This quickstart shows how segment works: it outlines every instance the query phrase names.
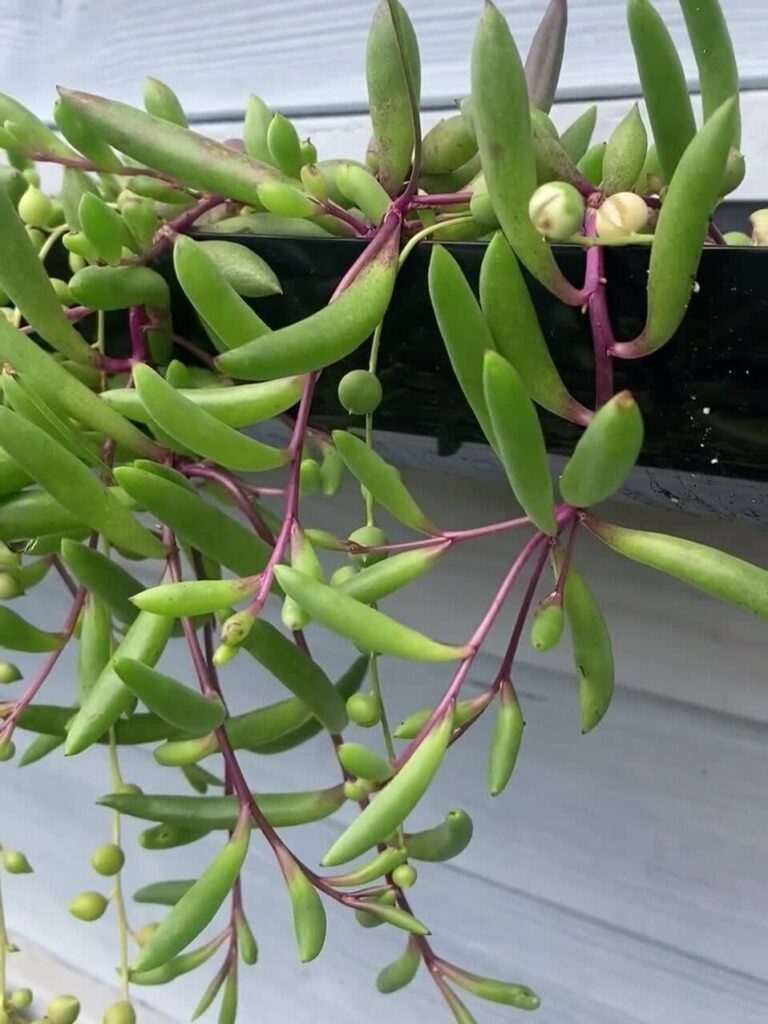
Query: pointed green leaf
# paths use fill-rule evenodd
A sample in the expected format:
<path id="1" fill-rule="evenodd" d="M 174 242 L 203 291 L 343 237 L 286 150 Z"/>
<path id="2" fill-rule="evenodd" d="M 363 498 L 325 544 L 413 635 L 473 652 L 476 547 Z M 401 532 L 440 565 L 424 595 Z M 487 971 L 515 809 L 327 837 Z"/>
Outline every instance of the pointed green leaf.
<path id="1" fill-rule="evenodd" d="M 226 714 L 226 709 L 218 698 L 204 696 L 135 659 L 119 657 L 113 661 L 114 670 L 125 685 L 144 703 L 147 708 L 172 725 L 182 730 L 193 733 L 215 729 L 222 725 Z"/>

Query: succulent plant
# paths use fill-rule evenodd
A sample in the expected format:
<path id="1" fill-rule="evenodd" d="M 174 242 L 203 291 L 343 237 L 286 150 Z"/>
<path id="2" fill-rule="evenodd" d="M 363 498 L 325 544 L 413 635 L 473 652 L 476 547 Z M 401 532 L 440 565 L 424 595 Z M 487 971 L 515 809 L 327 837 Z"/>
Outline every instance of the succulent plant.
<path id="1" fill-rule="evenodd" d="M 250 844 L 267 844 L 292 909 L 299 957 L 310 962 L 323 950 L 328 901 L 349 909 L 366 928 L 384 923 L 403 931 L 404 951 L 376 979 L 382 994 L 407 986 L 423 962 L 457 1022 L 474 1020 L 456 992 L 530 1011 L 540 1000 L 527 986 L 483 977 L 441 958 L 419 895 L 416 861 L 429 864 L 457 857 L 472 839 L 472 822 L 461 808 L 427 831 L 409 833 L 407 820 L 457 743 L 485 713 L 496 717 L 488 758 L 488 790 L 500 795 L 523 751 L 523 711 L 513 684 L 515 658 L 529 617 L 533 649 L 549 651 L 571 630 L 582 731 L 594 729 L 610 708 L 615 665 L 606 623 L 576 564 L 579 538 L 587 531 L 617 553 L 764 617 L 768 615 L 768 572 L 692 541 L 605 523 L 592 508 L 621 488 L 642 452 L 643 416 L 630 391 L 613 392 L 614 362 L 645 356 L 672 341 L 687 311 L 703 246 L 724 244 L 711 219 L 716 204 L 741 178 L 738 77 L 727 29 L 717 1 L 680 0 L 699 69 L 705 122 L 697 127 L 675 46 L 650 0 L 628 0 L 628 22 L 650 122 L 633 105 L 607 141 L 593 143 L 594 107 L 559 135 L 549 117 L 565 45 L 566 1 L 551 0 L 524 66 L 502 13 L 485 2 L 472 49 L 471 90 L 454 115 L 421 133 L 419 43 L 399 0 L 384 0 L 375 10 L 366 51 L 373 137 L 364 161 L 319 158 L 290 121 L 255 95 L 248 100 L 242 138 L 222 145 L 193 131 L 173 90 L 153 78 L 144 85 L 144 109 L 62 88 L 53 110 L 58 134 L 12 98 L 0 95 L 0 143 L 10 163 L 0 174 L 1 401 L 0 410 L 0 644 L 41 657 L 29 681 L 11 664 L 0 665 L 0 682 L 18 686 L 0 705 L 2 759 L 13 756 L 13 735 L 32 733 L 19 764 L 104 745 L 109 763 L 111 828 L 91 861 L 111 890 L 76 895 L 69 911 L 86 923 L 114 910 L 119 930 L 120 1000 L 105 1012 L 104 1024 L 133 1023 L 132 986 L 171 983 L 216 958 L 219 965 L 195 1015 L 219 1000 L 220 1024 L 236 1021 L 238 972 L 258 959 L 240 884 Z M 377 371 L 384 322 L 403 263 L 425 239 L 432 239 L 428 293 L 455 376 L 521 507 L 517 519 L 452 530 L 449 508 L 423 511 L 396 469 L 376 451 L 375 414 L 383 390 Z M 432 638 L 378 606 L 463 546 L 490 534 L 525 537 L 479 623 L 461 637 Z M 269 298 L 282 289 L 275 271 L 236 235 L 356 238 L 356 256 L 325 305 L 304 319 L 271 330 Z M 167 907 L 162 921 L 131 930 L 123 890 L 122 816 L 147 821 L 140 847 L 167 850 L 221 832 L 222 848 L 198 879 L 164 879 L 135 893 L 136 903 Z M 594 341 L 595 400 L 587 408 L 572 396 L 550 357 L 522 268 L 564 305 L 586 308 Z M 339 782 L 327 789 L 255 795 L 239 753 L 290 751 L 325 731 Z M 605 246 L 650 246 L 646 324 L 635 339 L 615 338 L 606 302 Z M 444 665 L 449 673 L 442 698 L 395 725 L 387 715 L 387 684 L 378 656 Z M 313 422 L 311 400 L 326 368 L 363 349 L 369 362 L 341 379 L 338 401 L 364 428 L 328 433 Z M 289 691 L 284 700 L 235 714 L 227 708 L 227 664 L 250 657 Z M 327 818 L 347 800 L 360 809 L 316 866 L 291 851 L 282 829 Z M 313 527 L 309 494 L 337 495 L 344 473 L 360 482 L 359 527 L 343 538 Z M 482 694 L 467 700 L 462 689 L 489 631 L 522 587 L 502 664 Z M 584 430 L 554 492 L 537 405 Z M 62 622 L 32 624 L 8 605 L 44 580 L 56 580 L 69 605 Z M 304 629 L 311 621 L 350 643 L 350 668 L 334 682 L 313 655 Z M 144 793 L 121 777 L 119 752 L 126 743 L 151 745 L 158 765 L 157 793 Z M 65 646 L 78 645 L 77 684 L 65 705 L 45 703 L 45 687 Z M 478 297 L 443 241 L 485 241 Z M 564 278 L 549 239 L 584 248 L 586 274 L 580 287 Z M 180 289 L 209 341 L 202 347 L 177 332 L 173 297 Z M 7 990 L 4 952 L 0 968 L 5 1020 L 20 1021 L 32 995 Z M 61 995 L 46 1010 L 50 1022 L 74 1022 L 80 1003 Z M 288 429 L 282 446 L 255 438 L 250 428 L 272 419 Z M 62 168 L 61 191 L 47 196 L 35 168 L 44 163 Z M 343 738 L 349 721 L 381 734 L 380 748 Z M 194 794 L 166 797 L 163 776 L 180 770 Z M 140 559 L 156 567 L 156 585 L 145 588 L 125 564 Z M 154 667 L 169 644 L 178 650 L 178 681 Z M 407 542 L 391 543 L 379 522 L 390 518 L 412 532 Z M 227 901 L 230 923 L 212 939 L 200 936 Z M 7 872 L 31 870 L 22 852 L 3 851 Z M 766 210 L 752 215 L 752 242 L 765 243 Z M 280 627 L 261 615 L 268 602 L 283 603 Z"/>

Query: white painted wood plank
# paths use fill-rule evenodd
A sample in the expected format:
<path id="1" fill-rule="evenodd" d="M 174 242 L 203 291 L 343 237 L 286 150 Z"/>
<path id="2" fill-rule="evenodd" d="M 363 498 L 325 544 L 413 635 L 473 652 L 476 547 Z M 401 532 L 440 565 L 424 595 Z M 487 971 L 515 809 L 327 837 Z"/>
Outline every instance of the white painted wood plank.
<path id="1" fill-rule="evenodd" d="M 242 0 L 225 0 L 214 6 L 203 0 L 190 0 L 185 6 L 140 0 L 128 5 L 86 0 L 40 0 L 32 6 L 4 0 L 0 4 L 0 52 L 3 57 L 1 85 L 41 112 L 49 110 L 56 83 L 99 91 L 129 100 L 138 99 L 141 77 L 149 73 L 168 80 L 181 94 L 189 109 L 197 114 L 242 108 L 247 93 L 257 90 L 277 107 L 365 102 L 364 58 L 366 33 L 375 4 L 372 0 L 337 0 L 331 7 L 304 0 L 261 0 L 257 7 Z M 604 91 L 631 90 L 638 80 L 625 23 L 624 0 L 570 0 L 570 32 L 562 78 L 563 94 L 577 89 L 590 95 Z M 407 5 L 421 41 L 424 98 L 451 98 L 467 89 L 469 52 L 480 6 L 472 0 L 411 0 Z M 729 0 L 727 13 L 744 81 L 764 78 L 768 72 L 768 60 L 764 52 L 765 9 L 757 0 Z M 546 6 L 545 0 L 507 0 L 502 6 L 523 53 Z M 658 5 L 681 49 L 688 73 L 695 71 L 676 0 L 659 0 Z"/>

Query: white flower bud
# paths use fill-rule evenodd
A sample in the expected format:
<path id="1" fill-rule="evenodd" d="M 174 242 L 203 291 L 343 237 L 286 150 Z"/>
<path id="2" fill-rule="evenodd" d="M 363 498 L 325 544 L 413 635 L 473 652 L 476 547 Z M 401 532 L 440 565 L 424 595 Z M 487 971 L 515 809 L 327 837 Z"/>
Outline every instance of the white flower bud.
<path id="1" fill-rule="evenodd" d="M 537 231 L 545 237 L 554 240 L 566 240 L 579 231 L 582 227 L 585 209 L 584 199 L 573 186 L 565 182 L 549 182 L 536 189 L 529 202 L 529 216 Z"/>
<path id="2" fill-rule="evenodd" d="M 635 193 L 627 192 L 620 192 L 608 197 L 597 211 L 596 219 L 597 235 L 604 238 L 619 237 L 635 233 L 647 225 L 648 219 L 648 209 L 644 199 Z"/>

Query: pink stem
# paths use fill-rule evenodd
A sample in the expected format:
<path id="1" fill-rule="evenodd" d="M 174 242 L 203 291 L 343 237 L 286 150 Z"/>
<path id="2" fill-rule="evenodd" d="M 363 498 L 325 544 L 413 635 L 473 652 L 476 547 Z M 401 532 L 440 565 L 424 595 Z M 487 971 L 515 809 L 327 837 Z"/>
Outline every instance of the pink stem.
<path id="1" fill-rule="evenodd" d="M 123 165 L 117 168 L 103 168 L 94 163 L 83 158 L 53 154 L 42 151 L 34 151 L 26 155 L 32 162 L 53 163 L 66 167 L 83 171 L 104 174 L 112 174 L 120 176 L 138 176 L 151 177 L 164 181 L 178 189 L 185 189 L 176 180 L 168 175 L 153 169 L 145 167 L 132 167 Z"/>
<path id="2" fill-rule="evenodd" d="M 9 716 L 0 727 L 0 739 L 10 735 L 18 718 L 34 699 L 46 681 L 74 632 L 80 612 L 86 600 L 87 592 L 85 588 L 79 588 L 64 622 L 61 632 L 61 643 L 46 659 L 39 672 L 21 696 L 15 703 Z"/>
<path id="3" fill-rule="evenodd" d="M 212 481 L 224 489 L 231 496 L 254 530 L 265 542 L 271 546 L 275 545 L 275 539 L 271 531 L 257 511 L 240 488 L 239 483 L 224 471 L 211 466 L 197 464 L 180 467 L 186 477 L 195 477 Z"/>
<path id="4" fill-rule="evenodd" d="M 438 193 L 427 195 L 415 195 L 410 198 L 409 208 L 413 209 L 457 205 L 465 205 L 469 203 L 472 197 L 472 193 L 468 191 L 463 192 L 449 193 Z"/>
<path id="5" fill-rule="evenodd" d="M 143 306 L 132 306 L 129 310 L 129 329 L 131 344 L 131 363 L 143 363 L 147 361 L 149 353 L 145 335 L 145 328 L 148 322 L 147 314 Z"/>
<path id="6" fill-rule="evenodd" d="M 548 540 L 547 535 L 537 532 L 524 546 L 510 568 L 486 612 L 469 641 L 470 653 L 461 663 L 450 685 L 417 736 L 398 758 L 394 769 L 399 770 L 407 761 L 438 721 L 442 719 L 457 696 L 475 659 L 480 647 L 489 633 L 511 590 L 534 551 L 542 544 Z"/>
<path id="7" fill-rule="evenodd" d="M 371 231 L 371 227 L 359 219 L 342 207 L 330 200 L 324 200 L 320 204 L 325 212 L 351 227 L 357 236 L 362 237 L 369 235 Z"/>
<path id="8" fill-rule="evenodd" d="M 587 271 L 585 282 L 585 291 L 589 290 L 588 309 L 593 341 L 595 368 L 595 404 L 598 409 L 613 396 L 613 361 L 611 349 L 615 342 L 608 309 L 605 276 L 605 254 L 601 246 L 594 246 L 588 250 L 586 257 Z M 586 234 L 592 237 L 596 235 L 595 214 L 588 214 L 586 226 Z"/>

